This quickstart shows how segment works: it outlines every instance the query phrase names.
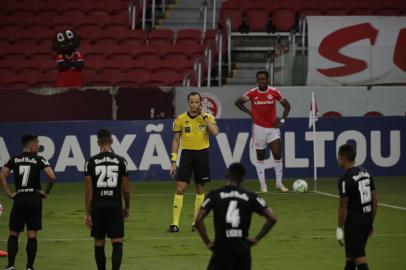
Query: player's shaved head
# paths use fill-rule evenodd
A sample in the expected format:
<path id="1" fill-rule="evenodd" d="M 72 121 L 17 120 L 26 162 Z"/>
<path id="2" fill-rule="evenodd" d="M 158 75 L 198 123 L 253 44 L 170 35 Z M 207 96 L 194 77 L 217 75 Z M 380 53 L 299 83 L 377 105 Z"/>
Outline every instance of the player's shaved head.
<path id="1" fill-rule="evenodd" d="M 259 75 L 265 75 L 267 79 L 268 77 L 269 79 L 269 73 L 266 71 L 258 71 L 256 74 L 257 79 Z"/>
<path id="2" fill-rule="evenodd" d="M 338 155 L 341 157 L 345 158 L 346 160 L 350 162 L 354 162 L 356 157 L 356 152 L 354 146 L 350 144 L 344 144 L 339 147 Z"/>
<path id="3" fill-rule="evenodd" d="M 22 145 L 24 148 L 28 147 L 30 143 L 35 142 L 37 141 L 38 137 L 38 135 L 33 133 L 34 134 L 26 134 L 22 136 L 21 141 Z"/>
<path id="4" fill-rule="evenodd" d="M 194 91 L 190 93 L 189 93 L 187 97 L 188 102 L 190 99 L 190 97 L 194 96 L 198 96 L 200 99 L 201 101 L 202 99 L 201 94 L 198 92 Z"/>
<path id="5" fill-rule="evenodd" d="M 112 137 L 111 132 L 107 129 L 100 129 L 97 134 L 98 142 L 99 145 L 111 145 L 112 143 Z"/>
<path id="6" fill-rule="evenodd" d="M 239 183 L 243 181 L 245 174 L 245 167 L 240 163 L 234 163 L 229 166 L 227 174 L 227 178 L 232 181 L 238 182 Z"/>

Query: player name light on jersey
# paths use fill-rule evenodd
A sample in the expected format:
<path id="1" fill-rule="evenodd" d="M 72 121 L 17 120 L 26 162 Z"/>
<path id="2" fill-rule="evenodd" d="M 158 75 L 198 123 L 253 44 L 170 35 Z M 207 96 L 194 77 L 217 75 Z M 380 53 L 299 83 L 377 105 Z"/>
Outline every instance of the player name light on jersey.
<path id="1" fill-rule="evenodd" d="M 248 201 L 249 199 L 248 195 L 246 193 L 242 193 L 242 194 L 237 191 L 233 191 L 229 192 L 220 192 L 220 195 L 221 199 L 234 198 L 238 198 L 243 200 Z"/>
<path id="2" fill-rule="evenodd" d="M 228 229 L 230 230 L 226 230 L 226 238 L 234 238 L 239 237 L 237 238 L 243 237 L 243 233 L 241 229 Z"/>

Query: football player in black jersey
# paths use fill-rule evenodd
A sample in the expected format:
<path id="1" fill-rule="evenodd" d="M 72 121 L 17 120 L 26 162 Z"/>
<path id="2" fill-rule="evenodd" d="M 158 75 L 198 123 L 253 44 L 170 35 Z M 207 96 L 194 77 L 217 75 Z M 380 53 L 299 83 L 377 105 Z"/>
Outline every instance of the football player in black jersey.
<path id="1" fill-rule="evenodd" d="M 373 234 L 373 224 L 377 211 L 377 205 L 378 205 L 374 182 L 372 177 L 366 169 L 355 165 L 356 153 L 352 145 L 346 144 L 339 147 L 338 158 L 338 165 L 347 171 L 341 177 L 338 182 L 339 196 L 338 226 L 336 234 L 337 240 L 341 246 L 345 245 L 346 261 L 345 270 L 369 270 L 365 250 L 368 238 Z"/>
<path id="2" fill-rule="evenodd" d="M 10 214 L 9 225 L 9 237 L 7 246 L 8 250 L 8 263 L 7 270 L 14 270 L 15 258 L 18 251 L 18 238 L 20 233 L 24 231 L 26 225 L 28 241 L 26 245 L 27 261 L 26 270 L 33 270 L 33 267 L 37 251 L 37 231 L 42 229 L 42 199 L 47 198 L 51 190 L 56 179 L 55 175 L 48 161 L 37 154 L 39 150 L 39 142 L 37 134 L 27 134 L 22 137 L 23 153 L 10 158 L 3 167 L 0 173 L 0 179 L 3 190 L 8 197 L 13 200 L 13 206 Z M 6 179 L 12 170 L 14 174 L 15 192 L 11 192 L 8 187 Z M 44 192 L 41 190 L 40 173 L 42 169 L 48 178 L 48 183 Z"/>
<path id="3" fill-rule="evenodd" d="M 106 270 L 105 241 L 106 236 L 111 239 L 113 248 L 112 257 L 112 269 L 116 270 L 120 269 L 123 252 L 124 224 L 124 218 L 128 218 L 130 205 L 130 193 L 127 163 L 124 158 L 114 153 L 112 149 L 113 140 L 110 131 L 106 129 L 101 129 L 97 135 L 100 153 L 92 157 L 86 162 L 85 169 L 85 181 L 86 185 L 85 200 L 85 224 L 91 231 L 91 235 L 94 239 L 95 248 L 94 249 L 96 262 L 98 270 Z M 124 209 L 121 203 L 124 197 Z"/>
<path id="4" fill-rule="evenodd" d="M 254 193 L 243 189 L 240 185 L 245 174 L 245 169 L 243 165 L 239 163 L 234 163 L 229 167 L 227 175 L 227 184 L 222 188 L 210 192 L 203 203 L 195 221 L 197 229 L 206 246 L 213 251 L 213 253 L 207 270 L 246 270 L 251 269 L 251 259 L 250 248 L 256 244 L 269 232 L 276 222 L 276 217 L 265 201 Z M 264 217 L 266 221 L 259 233 L 254 237 L 248 237 L 249 230 L 251 222 L 251 217 L 254 212 Z M 203 221 L 212 209 L 214 213 L 215 239 L 213 243 L 209 238 Z"/>

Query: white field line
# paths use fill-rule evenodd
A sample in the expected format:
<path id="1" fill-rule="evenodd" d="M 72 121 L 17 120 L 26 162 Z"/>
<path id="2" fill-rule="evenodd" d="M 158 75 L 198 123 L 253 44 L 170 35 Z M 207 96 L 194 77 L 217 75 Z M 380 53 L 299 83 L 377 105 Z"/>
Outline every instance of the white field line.
<path id="1" fill-rule="evenodd" d="M 201 238 L 197 236 L 180 236 L 178 237 L 127 237 L 125 241 L 138 240 L 153 240 L 151 241 L 158 240 L 197 240 Z M 335 234 L 331 235 L 301 235 L 303 236 L 295 235 L 287 235 L 271 236 L 268 238 L 275 239 L 286 239 L 290 238 L 295 239 L 307 239 L 311 238 L 322 239 L 335 239 Z M 88 241 L 92 241 L 92 238 L 39 238 L 39 242 L 70 242 L 81 241 L 85 242 Z M 378 234 L 372 236 L 374 237 L 406 237 L 406 233 L 397 233 L 393 234 Z M 20 237 L 21 241 L 25 241 L 24 237 Z M 7 240 L 0 240 L 0 242 L 7 242 Z"/>
<path id="2" fill-rule="evenodd" d="M 395 209 L 400 210 L 406 211 L 406 207 L 403 207 L 389 204 L 383 203 L 378 203 L 379 206 Z M 339 197 L 338 195 L 325 192 L 321 192 L 317 191 L 316 194 L 322 195 L 325 196 L 337 198 Z"/>

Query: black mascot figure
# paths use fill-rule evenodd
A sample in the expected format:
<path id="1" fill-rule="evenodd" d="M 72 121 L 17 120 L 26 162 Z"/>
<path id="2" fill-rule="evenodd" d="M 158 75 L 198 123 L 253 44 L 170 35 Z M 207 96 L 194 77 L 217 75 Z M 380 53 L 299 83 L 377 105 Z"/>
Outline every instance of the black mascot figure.
<path id="1" fill-rule="evenodd" d="M 84 59 L 78 48 L 80 44 L 80 38 L 76 35 L 74 31 L 70 30 L 66 30 L 57 34 L 53 41 L 52 48 L 57 54 L 56 61 L 58 69 L 57 84 L 58 87 L 82 87 L 82 76 L 81 71 L 84 67 Z"/>

